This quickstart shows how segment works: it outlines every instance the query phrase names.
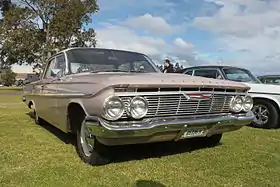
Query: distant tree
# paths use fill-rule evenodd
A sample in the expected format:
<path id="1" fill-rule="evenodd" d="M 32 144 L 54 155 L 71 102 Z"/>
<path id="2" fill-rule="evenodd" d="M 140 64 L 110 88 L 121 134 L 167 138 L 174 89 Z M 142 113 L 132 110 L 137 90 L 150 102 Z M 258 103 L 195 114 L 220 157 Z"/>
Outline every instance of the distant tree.
<path id="1" fill-rule="evenodd" d="M 7 86 L 11 86 L 15 83 L 16 79 L 16 73 L 15 73 L 10 69 L 5 69 L 7 70 L 3 70 L 1 73 L 0 81 L 2 85 L 3 84 Z"/>
<path id="2" fill-rule="evenodd" d="M 0 20 L 0 27 L 4 26 L 3 25 L 4 20 L 3 17 L 5 17 L 6 12 L 12 7 L 12 5 L 11 0 L 0 0 L 0 13 L 2 14 L 2 18 Z M 4 56 L 1 55 L 3 53 L 1 52 L 2 50 L 3 41 L 1 40 L 2 38 L 0 37 L 0 69 L 3 69 L 7 67 L 4 63 L 5 59 Z"/>
<path id="3" fill-rule="evenodd" d="M 34 69 L 41 69 L 44 65 L 46 58 L 58 51 L 72 46 L 83 47 L 96 47 L 95 30 L 83 28 L 91 22 L 91 16 L 100 9 L 99 8 L 95 0 L 18 0 L 16 4 L 11 4 L 5 8 L 1 5 L 2 11 L 5 11 L 2 26 L 0 29 L 0 41 L 2 41 L 1 56 L 3 63 L 7 65 L 26 63 L 32 65 Z"/>
<path id="4" fill-rule="evenodd" d="M 12 0 L 0 0 L 0 10 L 3 16 L 5 16 L 5 14 L 13 5 L 11 1 Z"/>

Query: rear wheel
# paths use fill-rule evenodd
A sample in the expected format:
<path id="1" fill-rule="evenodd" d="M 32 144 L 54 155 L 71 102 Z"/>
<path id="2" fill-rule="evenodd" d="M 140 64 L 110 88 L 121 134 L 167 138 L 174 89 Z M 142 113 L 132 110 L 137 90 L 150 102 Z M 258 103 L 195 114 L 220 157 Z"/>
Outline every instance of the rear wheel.
<path id="1" fill-rule="evenodd" d="M 279 115 L 277 109 L 273 104 L 272 102 L 260 99 L 256 99 L 255 101 L 254 99 L 254 105 L 252 109 L 253 114 L 254 112 L 255 118 L 252 123 L 252 126 L 260 128 L 270 129 L 279 127 L 278 126 L 279 119 Z"/>
<path id="2" fill-rule="evenodd" d="M 41 125 L 43 124 L 43 120 L 39 117 L 34 104 L 32 104 L 31 107 L 33 117 L 36 124 Z"/>
<path id="3" fill-rule="evenodd" d="M 103 165 L 108 163 L 108 161 L 105 157 L 108 148 L 104 145 L 99 142 L 98 141 L 95 136 L 90 133 L 90 131 L 84 122 L 83 121 L 79 128 L 77 128 L 76 135 L 76 142 L 77 144 L 76 149 L 78 154 L 82 160 L 86 163 L 94 166 L 95 165 Z"/>

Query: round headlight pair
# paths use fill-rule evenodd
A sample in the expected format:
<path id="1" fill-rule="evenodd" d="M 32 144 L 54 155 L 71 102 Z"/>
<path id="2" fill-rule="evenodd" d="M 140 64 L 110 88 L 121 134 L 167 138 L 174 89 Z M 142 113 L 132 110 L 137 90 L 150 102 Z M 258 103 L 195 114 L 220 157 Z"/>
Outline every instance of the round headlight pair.
<path id="1" fill-rule="evenodd" d="M 253 105 L 253 100 L 251 96 L 247 95 L 248 96 L 238 96 L 234 97 L 232 101 L 231 100 L 231 104 L 230 107 L 232 111 L 238 113 L 236 112 L 241 112 L 242 110 L 246 112 L 250 111 L 252 109 Z"/>
<path id="2" fill-rule="evenodd" d="M 111 120 L 116 120 L 120 118 L 123 114 L 126 109 L 127 114 L 133 118 L 135 119 L 139 119 L 144 117 L 147 113 L 148 109 L 148 104 L 145 98 L 137 96 L 135 97 L 129 102 L 127 107 L 126 107 L 120 98 L 116 96 L 114 96 L 107 99 L 104 104 L 104 113 L 103 115 L 106 119 Z"/>

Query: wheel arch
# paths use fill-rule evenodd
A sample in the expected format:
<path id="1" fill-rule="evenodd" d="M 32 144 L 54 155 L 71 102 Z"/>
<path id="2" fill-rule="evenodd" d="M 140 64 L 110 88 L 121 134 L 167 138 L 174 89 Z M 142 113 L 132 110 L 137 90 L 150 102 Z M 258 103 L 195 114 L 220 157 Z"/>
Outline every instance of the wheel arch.
<path id="1" fill-rule="evenodd" d="M 277 115 L 278 113 L 278 117 L 273 117 L 275 120 L 271 123 L 273 124 L 268 124 L 267 126 L 267 124 L 261 128 L 271 129 L 274 128 L 279 128 L 280 114 L 279 116 L 280 112 L 279 102 L 276 97 L 275 99 L 272 95 L 272 97 L 268 96 L 264 96 L 264 97 L 261 95 L 257 96 L 252 97 L 254 101 L 257 100 L 262 100 L 268 102 L 274 106 L 276 110 Z"/>
<path id="2" fill-rule="evenodd" d="M 84 119 L 84 117 L 88 115 L 84 107 L 81 102 L 76 101 L 72 101 L 68 104 L 67 109 L 67 132 L 74 133 L 76 132 L 76 130 L 80 124 L 81 124 Z"/>
<path id="3" fill-rule="evenodd" d="M 265 96 L 266 97 L 259 95 L 255 95 L 257 96 L 252 96 L 253 100 L 264 100 L 269 102 L 273 104 L 276 108 L 279 113 L 280 111 L 280 103 L 276 98 Z"/>

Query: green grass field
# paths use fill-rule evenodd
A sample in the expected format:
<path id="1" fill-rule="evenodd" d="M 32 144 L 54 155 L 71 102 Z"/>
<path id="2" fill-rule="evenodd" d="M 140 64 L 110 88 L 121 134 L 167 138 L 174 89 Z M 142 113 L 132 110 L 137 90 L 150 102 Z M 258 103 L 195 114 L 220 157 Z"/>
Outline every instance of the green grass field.
<path id="1" fill-rule="evenodd" d="M 225 134 L 220 145 L 212 148 L 203 148 L 197 149 L 189 143 L 180 143 L 176 144 L 168 143 L 121 147 L 114 149 L 116 161 L 105 166 L 94 167 L 84 164 L 77 155 L 73 145 L 65 143 L 66 138 L 61 132 L 50 126 L 37 126 L 27 114 L 30 110 L 20 101 L 20 91 L 0 90 L 0 186 L 31 186 L 72 187 L 88 186 L 93 187 L 98 186 L 117 186 L 124 187 L 129 186 L 147 187 L 166 186 L 170 187 L 183 186 L 216 186 L 261 186 L 279 186 L 280 180 L 280 130 L 265 130 L 246 127 L 238 131 Z"/>
<path id="2" fill-rule="evenodd" d="M 10 86 L 12 87 L 0 87 L 0 91 L 6 91 L 4 90 L 12 91 L 16 91 L 21 90 L 24 88 L 22 87 Z"/>

